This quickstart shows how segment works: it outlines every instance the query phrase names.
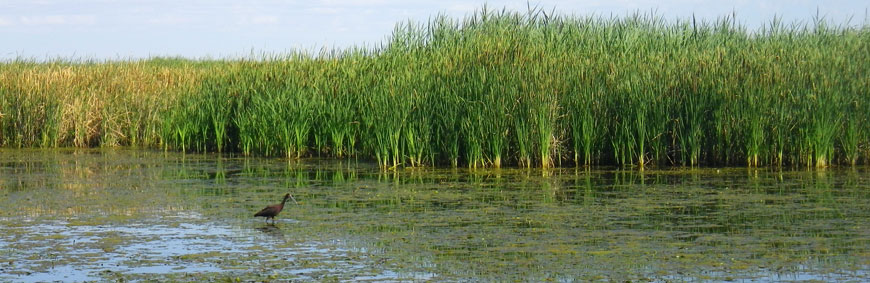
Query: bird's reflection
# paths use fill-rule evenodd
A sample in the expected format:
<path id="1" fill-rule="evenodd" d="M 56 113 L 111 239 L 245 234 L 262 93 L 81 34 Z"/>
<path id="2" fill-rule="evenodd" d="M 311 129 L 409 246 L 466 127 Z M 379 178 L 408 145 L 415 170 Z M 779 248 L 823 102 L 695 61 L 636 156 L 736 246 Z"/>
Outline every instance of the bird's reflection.
<path id="1" fill-rule="evenodd" d="M 262 227 L 256 228 L 256 230 L 263 232 L 263 233 L 276 239 L 283 239 L 284 237 L 284 233 L 282 229 L 278 226 L 272 224 L 268 224 Z"/>

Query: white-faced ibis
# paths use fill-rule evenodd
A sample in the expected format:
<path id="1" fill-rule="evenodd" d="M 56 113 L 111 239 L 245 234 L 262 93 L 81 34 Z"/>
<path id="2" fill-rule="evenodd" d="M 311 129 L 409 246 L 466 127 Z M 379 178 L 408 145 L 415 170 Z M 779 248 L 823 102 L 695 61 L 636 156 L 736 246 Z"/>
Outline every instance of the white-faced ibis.
<path id="1" fill-rule="evenodd" d="M 275 220 L 274 219 L 282 210 L 286 201 L 291 198 L 298 206 L 298 204 L 291 194 L 287 193 L 280 204 L 269 205 L 254 215 L 256 217 L 265 217 L 266 221 L 271 218 L 274 224 Z"/>

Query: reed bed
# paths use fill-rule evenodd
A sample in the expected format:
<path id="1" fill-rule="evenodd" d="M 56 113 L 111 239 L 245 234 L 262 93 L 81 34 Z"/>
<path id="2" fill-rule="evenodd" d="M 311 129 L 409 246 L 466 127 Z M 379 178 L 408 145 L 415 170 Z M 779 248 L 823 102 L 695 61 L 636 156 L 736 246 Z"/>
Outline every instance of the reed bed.
<path id="1" fill-rule="evenodd" d="M 767 27 L 749 31 L 729 16 L 714 22 L 667 21 L 653 14 L 611 18 L 562 16 L 534 9 L 524 12 L 483 9 L 460 20 L 439 15 L 424 23 L 399 23 L 390 38 L 378 46 L 265 55 L 235 60 L 190 60 L 175 58 L 101 62 L 16 60 L 0 63 L 0 145 L 9 147 L 114 146 L 141 146 L 183 151 L 213 151 L 298 158 L 311 156 L 374 159 L 383 167 L 443 165 L 478 167 L 524 166 L 529 167 L 609 165 L 636 166 L 817 166 L 868 164 L 870 153 L 870 28 L 831 25 L 822 20 L 807 24 L 784 24 L 775 20 Z"/>

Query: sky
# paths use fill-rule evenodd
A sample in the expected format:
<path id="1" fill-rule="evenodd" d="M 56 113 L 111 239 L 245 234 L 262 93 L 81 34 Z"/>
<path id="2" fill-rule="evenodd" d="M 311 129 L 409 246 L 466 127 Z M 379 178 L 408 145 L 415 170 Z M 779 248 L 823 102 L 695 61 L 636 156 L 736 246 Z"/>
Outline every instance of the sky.
<path id="1" fill-rule="evenodd" d="M 388 37 L 396 24 L 410 20 L 423 22 L 438 14 L 459 18 L 474 12 L 485 4 L 489 7 L 526 11 L 529 4 L 566 15 L 593 15 L 606 16 L 653 12 L 667 19 L 690 18 L 712 21 L 724 15 L 736 14 L 738 21 L 753 29 L 770 22 L 775 15 L 787 22 L 810 22 L 818 15 L 835 24 L 866 25 L 869 0 L 733 0 L 659 0 L 499 1 L 333 0 L 306 0 L 300 1 L 264 0 L 0 0 L 0 60 L 23 58 L 42 60 L 59 58 L 116 60 L 160 56 L 179 56 L 189 58 L 221 58 L 244 57 L 254 54 L 287 52 L 295 49 L 314 50 L 379 44 Z"/>

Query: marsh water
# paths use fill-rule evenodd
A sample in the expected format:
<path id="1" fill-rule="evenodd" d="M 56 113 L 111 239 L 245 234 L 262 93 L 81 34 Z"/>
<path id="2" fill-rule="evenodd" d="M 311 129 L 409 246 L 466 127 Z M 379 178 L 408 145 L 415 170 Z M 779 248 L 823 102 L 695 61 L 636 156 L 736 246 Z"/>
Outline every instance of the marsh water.
<path id="1" fill-rule="evenodd" d="M 212 154 L 190 154 L 134 149 L 59 150 L 5 150 L 0 150 L 0 281 L 223 280 L 379 281 L 383 280 L 496 281 L 651 280 L 655 281 L 734 280 L 772 281 L 805 280 L 870 281 L 870 167 L 821 170 L 724 168 L 648 170 L 644 172 L 612 169 L 514 169 L 486 170 L 419 168 L 384 171 L 364 161 L 307 160 L 297 161 Z M 300 204 L 288 203 L 273 226 L 252 214 L 291 192 Z"/>

